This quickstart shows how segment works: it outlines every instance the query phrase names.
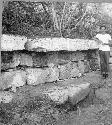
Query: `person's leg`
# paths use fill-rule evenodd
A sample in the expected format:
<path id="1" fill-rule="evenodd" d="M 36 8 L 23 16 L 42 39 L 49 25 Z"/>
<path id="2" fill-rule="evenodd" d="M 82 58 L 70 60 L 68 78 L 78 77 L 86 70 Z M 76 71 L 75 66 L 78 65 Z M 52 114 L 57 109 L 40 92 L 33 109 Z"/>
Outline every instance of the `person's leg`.
<path id="1" fill-rule="evenodd" d="M 110 52 L 109 51 L 105 51 L 105 56 L 104 57 L 106 68 L 105 69 L 106 77 L 108 77 L 109 73 L 109 69 L 110 71 L 109 66 L 109 62 Z"/>
<path id="2" fill-rule="evenodd" d="M 105 63 L 104 56 L 105 56 L 103 51 L 99 50 L 100 62 L 100 67 L 101 75 L 104 76 L 105 72 Z"/>

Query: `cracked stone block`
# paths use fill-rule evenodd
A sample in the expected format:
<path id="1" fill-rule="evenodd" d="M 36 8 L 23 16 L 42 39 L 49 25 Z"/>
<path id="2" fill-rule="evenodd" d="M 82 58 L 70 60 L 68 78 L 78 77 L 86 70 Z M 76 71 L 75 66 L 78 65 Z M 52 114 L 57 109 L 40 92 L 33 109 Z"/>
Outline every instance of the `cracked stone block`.
<path id="1" fill-rule="evenodd" d="M 62 104 L 69 100 L 73 105 L 74 105 L 85 98 L 89 93 L 90 91 L 90 87 L 89 89 L 90 83 L 86 83 L 74 84 L 70 84 L 71 82 L 71 80 L 69 80 L 68 84 L 60 86 L 53 86 L 48 89 L 43 93 L 45 94 L 53 101 L 59 104 Z"/>
<path id="2" fill-rule="evenodd" d="M 16 91 L 16 87 L 18 87 L 22 86 L 26 84 L 26 72 L 21 70 L 15 70 L 17 71 L 13 71 L 5 72 L 1 73 L 1 80 L 0 89 L 4 90 L 5 89 L 12 87 L 12 90 L 15 91 Z"/>

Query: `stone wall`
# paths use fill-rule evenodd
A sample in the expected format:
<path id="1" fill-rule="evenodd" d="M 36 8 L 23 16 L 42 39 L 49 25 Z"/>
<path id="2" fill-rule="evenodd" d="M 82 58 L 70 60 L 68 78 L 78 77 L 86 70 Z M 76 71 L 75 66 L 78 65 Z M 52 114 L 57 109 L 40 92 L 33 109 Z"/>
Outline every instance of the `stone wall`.
<path id="1" fill-rule="evenodd" d="M 40 84 L 51 83 L 59 81 L 63 81 L 67 79 L 71 79 L 80 77 L 84 75 L 85 73 L 93 71 L 99 69 L 99 63 L 98 50 L 97 52 L 98 45 L 95 41 L 91 40 L 83 40 L 78 39 L 74 40 L 75 39 L 56 38 L 36 39 L 38 38 L 32 39 L 27 39 L 26 37 L 3 35 L 2 37 L 1 46 L 2 50 L 1 55 L 1 79 L 0 90 L 4 90 L 11 87 L 13 91 L 16 91 L 16 87 L 19 87 L 27 84 L 30 85 L 36 85 Z"/>
<path id="2" fill-rule="evenodd" d="M 96 50 L 80 51 L 72 52 L 66 51 L 46 52 L 36 52 L 24 50 L 20 50 L 18 51 L 7 51 L 1 52 L 1 69 L 2 73 L 1 75 L 2 81 L 0 85 L 0 89 L 4 90 L 5 89 L 11 87 L 16 90 L 15 88 L 18 87 L 22 86 L 26 84 L 31 85 L 35 85 L 43 83 L 54 82 L 62 80 L 75 78 L 80 77 L 84 74 L 91 71 L 92 70 L 96 70 L 98 69 L 97 56 Z"/>

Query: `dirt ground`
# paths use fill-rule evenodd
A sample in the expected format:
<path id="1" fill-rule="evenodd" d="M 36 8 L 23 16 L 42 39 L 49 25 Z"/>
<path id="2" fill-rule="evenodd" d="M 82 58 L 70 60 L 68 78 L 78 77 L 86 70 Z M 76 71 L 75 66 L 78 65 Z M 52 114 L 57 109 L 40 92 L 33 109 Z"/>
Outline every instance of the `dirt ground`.
<path id="1" fill-rule="evenodd" d="M 27 98 L 25 101 L 21 102 L 14 102 L 14 101 L 8 104 L 0 104 L 0 125 L 112 125 L 112 75 L 110 74 L 109 78 L 105 80 L 101 79 L 99 71 L 95 71 L 97 72 L 93 72 L 89 73 L 81 78 L 79 79 L 82 80 L 87 81 L 91 83 L 91 93 L 83 100 L 76 105 L 74 107 L 69 101 L 62 105 L 57 105 L 53 102 L 49 100 L 45 97 L 37 97 L 29 98 L 30 96 L 29 94 Z"/>

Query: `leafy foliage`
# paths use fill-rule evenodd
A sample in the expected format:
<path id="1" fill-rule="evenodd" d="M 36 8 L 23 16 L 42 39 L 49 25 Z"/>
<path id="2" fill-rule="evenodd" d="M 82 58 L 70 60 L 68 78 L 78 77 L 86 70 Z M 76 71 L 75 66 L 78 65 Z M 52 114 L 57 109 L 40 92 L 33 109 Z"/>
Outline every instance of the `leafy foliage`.
<path id="1" fill-rule="evenodd" d="M 67 2 L 41 2 L 37 2 L 13 1 L 9 1 L 8 3 L 4 4 L 4 7 L 2 17 L 2 26 L 3 28 L 2 33 L 9 34 L 13 34 L 24 35 L 28 37 L 36 36 L 45 37 L 60 37 L 79 38 L 83 38 L 90 39 L 94 36 L 97 31 L 99 25 L 104 24 L 105 24 L 109 33 L 112 33 L 111 29 L 112 25 L 110 19 L 107 15 L 102 14 L 101 9 L 101 4 L 99 3 L 87 3 L 71 2 L 73 3 Z"/>

